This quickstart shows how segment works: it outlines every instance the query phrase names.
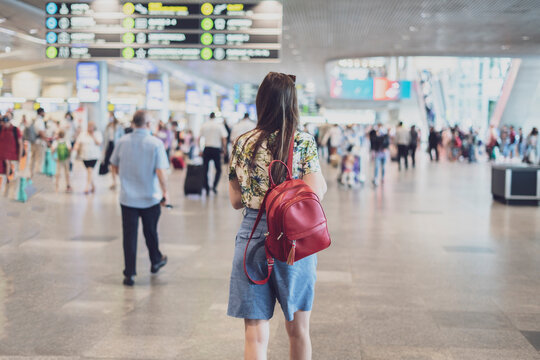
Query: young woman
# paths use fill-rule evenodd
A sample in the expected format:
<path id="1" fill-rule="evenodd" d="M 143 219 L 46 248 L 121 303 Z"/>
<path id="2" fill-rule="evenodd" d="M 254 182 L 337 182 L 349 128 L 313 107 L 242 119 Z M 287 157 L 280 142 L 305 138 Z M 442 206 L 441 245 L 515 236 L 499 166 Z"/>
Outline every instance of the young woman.
<path id="1" fill-rule="evenodd" d="M 87 182 L 84 193 L 87 194 L 95 192 L 94 173 L 94 169 L 97 162 L 101 155 L 100 147 L 103 140 L 101 133 L 97 130 L 94 122 L 90 121 L 87 126 L 87 131 L 80 134 L 77 138 L 74 148 L 78 153 L 79 157 L 82 159 L 87 171 Z"/>
<path id="2" fill-rule="evenodd" d="M 156 135 L 163 143 L 167 154 L 167 158 L 170 158 L 170 152 L 172 147 L 173 139 L 173 134 L 172 132 L 163 121 L 160 121 L 157 130 Z"/>
<path id="3" fill-rule="evenodd" d="M 294 76 L 271 72 L 265 78 L 259 88 L 256 100 L 258 120 L 257 127 L 238 138 L 233 148 L 229 173 L 229 193 L 232 206 L 236 209 L 244 208 L 244 217 L 237 236 L 230 285 L 228 315 L 245 319 L 245 359 L 266 359 L 269 336 L 269 320 L 272 316 L 276 300 L 280 302 L 286 321 L 286 327 L 290 342 L 290 359 L 311 359 L 311 344 L 309 332 L 309 323 L 314 295 L 317 258 L 313 255 L 296 262 L 291 266 L 276 260 L 271 278 L 265 285 L 256 285 L 250 282 L 244 273 L 243 264 L 244 250 L 265 194 L 269 187 L 268 166 L 272 160 L 279 159 L 286 163 L 290 141 L 294 138 L 293 177 L 302 179 L 322 198 L 326 191 L 326 183 L 321 173 L 316 144 L 311 135 L 296 131 L 299 117 Z M 253 278 L 263 278 L 266 274 L 266 260 L 264 252 L 264 234 L 267 230 L 266 217 L 264 215 L 251 241 L 247 256 L 248 270 Z M 286 171 L 285 167 L 276 165 L 272 171 L 273 179 L 283 179 Z"/>
<path id="4" fill-rule="evenodd" d="M 110 167 L 110 159 L 114 149 L 116 142 L 124 135 L 124 130 L 122 126 L 118 120 L 115 116 L 113 112 L 109 112 L 109 122 L 105 130 L 106 138 L 106 147 L 104 161 L 105 166 Z M 110 188 L 111 190 L 115 190 L 117 185 L 117 178 L 115 172 L 111 170 L 112 180 L 112 184 Z"/>

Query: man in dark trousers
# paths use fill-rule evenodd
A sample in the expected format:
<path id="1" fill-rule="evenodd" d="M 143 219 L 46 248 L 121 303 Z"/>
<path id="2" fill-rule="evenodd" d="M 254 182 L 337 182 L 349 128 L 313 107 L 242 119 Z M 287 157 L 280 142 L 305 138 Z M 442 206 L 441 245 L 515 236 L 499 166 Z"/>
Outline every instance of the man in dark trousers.
<path id="1" fill-rule="evenodd" d="M 218 186 L 221 173 L 221 154 L 226 148 L 228 134 L 223 122 L 216 119 L 215 113 L 211 112 L 209 119 L 201 126 L 199 142 L 199 148 L 200 148 L 201 138 L 204 139 L 204 143 L 203 160 L 205 176 L 204 179 L 204 186 L 208 196 L 210 189 L 208 178 L 209 163 L 213 160 L 216 172 L 212 189 L 213 193 L 217 193 L 217 186 Z"/>
<path id="2" fill-rule="evenodd" d="M 410 131 L 409 147 L 409 151 L 411 158 L 412 163 L 412 167 L 415 168 L 415 158 L 416 150 L 418 146 L 418 139 L 419 135 L 417 130 L 416 129 L 415 125 L 412 125 Z"/>
<path id="3" fill-rule="evenodd" d="M 437 132 L 435 131 L 434 127 L 430 127 L 430 130 L 428 140 L 429 145 L 428 147 L 428 151 L 430 158 L 431 161 L 433 161 L 433 151 L 435 151 L 436 156 L 436 160 L 438 163 L 439 159 L 439 152 L 438 148 L 439 142 L 439 136 Z"/>
<path id="4" fill-rule="evenodd" d="M 408 153 L 410 141 L 410 134 L 408 130 L 404 127 L 403 122 L 399 122 L 398 126 L 396 129 L 395 139 L 397 144 L 398 150 L 398 169 L 401 170 L 401 159 L 404 158 L 405 169 L 408 169 Z"/>
<path id="5" fill-rule="evenodd" d="M 161 210 L 160 206 L 167 204 L 166 168 L 170 167 L 163 143 L 158 138 L 151 135 L 147 125 L 147 116 L 145 111 L 139 110 L 134 115 L 132 123 L 134 129 L 132 133 L 125 135 L 117 142 L 110 160 L 113 171 L 119 175 L 121 188 L 120 201 L 122 211 L 123 245 L 125 262 L 124 277 L 124 285 L 133 287 L 136 272 L 137 239 L 139 216 L 142 220 L 143 232 L 145 237 L 151 263 L 151 273 L 156 274 L 167 262 L 167 257 L 160 253 L 157 228 Z"/>

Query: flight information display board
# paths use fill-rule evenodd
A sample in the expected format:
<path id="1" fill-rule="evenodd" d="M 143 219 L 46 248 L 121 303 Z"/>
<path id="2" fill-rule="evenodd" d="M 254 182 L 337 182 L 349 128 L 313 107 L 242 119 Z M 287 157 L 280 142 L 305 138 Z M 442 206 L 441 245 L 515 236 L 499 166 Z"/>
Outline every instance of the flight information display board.
<path id="1" fill-rule="evenodd" d="M 46 16 L 46 58 L 77 59 L 112 58 L 162 60 L 270 61 L 279 59 L 281 45 L 282 19 L 282 5 L 279 1 L 265 0 L 254 3 L 227 3 L 175 4 L 167 2 L 115 1 L 96 0 L 87 2 L 47 2 L 45 6 Z"/>

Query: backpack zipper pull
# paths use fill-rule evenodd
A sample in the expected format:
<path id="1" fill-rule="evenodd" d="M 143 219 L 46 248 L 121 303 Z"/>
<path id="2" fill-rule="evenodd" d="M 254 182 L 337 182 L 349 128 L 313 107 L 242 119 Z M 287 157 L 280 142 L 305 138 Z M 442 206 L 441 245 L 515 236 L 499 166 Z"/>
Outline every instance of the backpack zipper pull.
<path id="1" fill-rule="evenodd" d="M 295 256 L 296 240 L 292 240 L 292 247 L 290 251 L 288 256 L 287 261 L 286 263 L 289 265 L 293 265 L 294 263 Z"/>

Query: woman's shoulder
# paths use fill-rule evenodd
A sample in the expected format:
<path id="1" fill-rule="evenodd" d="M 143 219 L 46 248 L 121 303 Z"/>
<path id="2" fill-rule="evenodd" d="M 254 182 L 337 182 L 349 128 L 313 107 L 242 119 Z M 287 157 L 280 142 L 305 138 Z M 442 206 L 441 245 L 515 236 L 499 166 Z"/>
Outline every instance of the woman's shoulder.
<path id="1" fill-rule="evenodd" d="M 301 146 L 306 147 L 312 145 L 310 144 L 315 144 L 315 142 L 314 137 L 310 134 L 306 132 L 300 131 L 296 131 L 295 136 L 295 142 L 297 146 Z"/>
<path id="2" fill-rule="evenodd" d="M 237 146 L 241 146 L 242 147 L 247 144 L 254 144 L 257 138 L 257 136 L 255 136 L 258 131 L 257 129 L 253 129 L 239 136 L 236 141 Z"/>

